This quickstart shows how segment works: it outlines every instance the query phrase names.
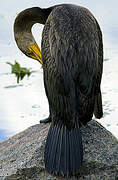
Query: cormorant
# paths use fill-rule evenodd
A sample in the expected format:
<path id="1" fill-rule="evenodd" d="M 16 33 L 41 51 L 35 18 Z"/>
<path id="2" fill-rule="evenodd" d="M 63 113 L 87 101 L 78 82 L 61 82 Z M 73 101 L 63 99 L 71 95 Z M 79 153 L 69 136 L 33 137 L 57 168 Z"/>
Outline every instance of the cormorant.
<path id="1" fill-rule="evenodd" d="M 79 170 L 82 163 L 83 155 L 82 139 L 80 131 L 80 127 L 87 124 L 92 118 L 94 112 L 95 118 L 101 118 L 103 114 L 101 92 L 100 88 L 103 65 L 103 53 L 102 34 L 98 23 L 89 10 L 83 7 L 70 4 L 60 4 L 46 9 L 42 9 L 38 7 L 29 8 L 21 12 L 16 18 L 14 25 L 14 34 L 16 42 L 20 50 L 25 54 L 41 62 L 43 69 L 45 89 L 49 104 L 50 116 L 42 122 L 52 122 L 48 134 L 46 143 L 44 159 L 46 168 L 50 173 L 61 174 L 64 176 L 68 176 L 76 174 Z M 31 28 L 36 23 L 45 24 L 43 29 L 41 47 L 41 52 L 31 32 Z"/>

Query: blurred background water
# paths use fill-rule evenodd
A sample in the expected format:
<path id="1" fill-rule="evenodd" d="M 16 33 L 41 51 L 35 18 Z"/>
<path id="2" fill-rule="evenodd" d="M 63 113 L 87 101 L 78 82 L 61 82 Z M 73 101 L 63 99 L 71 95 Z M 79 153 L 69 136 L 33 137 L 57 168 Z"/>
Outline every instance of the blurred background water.
<path id="1" fill-rule="evenodd" d="M 104 69 L 102 85 L 104 116 L 100 121 L 101 123 L 117 137 L 118 137 L 118 105 L 117 101 L 118 97 L 118 86 L 117 84 L 118 70 L 118 22 L 117 20 L 118 16 L 117 9 L 118 5 L 118 1 L 114 0 L 114 2 L 105 0 L 104 1 L 82 0 L 78 1 L 76 0 L 72 1 L 53 0 L 49 1 L 31 0 L 23 0 L 19 1 L 15 0 L 7 0 L 7 3 L 2 1 L 0 9 L 0 74 L 0 141 L 4 140 L 13 135 L 21 131 L 34 124 L 39 123 L 39 120 L 44 118 L 48 116 L 48 104 L 43 84 L 43 73 L 41 67 L 39 63 L 31 59 L 26 57 L 20 52 L 15 43 L 13 35 L 13 26 L 14 20 L 17 14 L 24 9 L 30 7 L 34 6 L 47 7 L 51 6 L 55 4 L 66 3 L 71 3 L 80 5 L 86 7 L 94 14 L 98 21 L 101 27 L 103 33 L 104 49 L 104 58 L 110 59 L 104 62 Z M 31 77 L 25 79 L 18 84 L 17 84 L 15 76 L 10 74 L 11 70 L 10 66 L 5 63 L 9 61 L 13 64 L 16 59 L 21 65 L 26 67 L 30 67 L 38 72 L 32 74 Z M 33 33 L 39 45 L 41 42 L 41 34 L 43 26 L 38 24 L 33 26 Z"/>

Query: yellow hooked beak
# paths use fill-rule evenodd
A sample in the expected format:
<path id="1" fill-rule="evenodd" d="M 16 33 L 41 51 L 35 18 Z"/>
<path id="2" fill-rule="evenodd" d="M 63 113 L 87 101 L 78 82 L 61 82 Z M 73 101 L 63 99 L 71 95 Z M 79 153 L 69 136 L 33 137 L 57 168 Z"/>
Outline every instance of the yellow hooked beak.
<path id="1" fill-rule="evenodd" d="M 31 55 L 30 56 L 34 59 L 38 60 L 42 65 L 43 63 L 42 58 L 41 51 L 37 44 L 38 43 L 33 43 L 35 44 L 31 45 L 28 47 L 30 52 L 31 52 Z"/>

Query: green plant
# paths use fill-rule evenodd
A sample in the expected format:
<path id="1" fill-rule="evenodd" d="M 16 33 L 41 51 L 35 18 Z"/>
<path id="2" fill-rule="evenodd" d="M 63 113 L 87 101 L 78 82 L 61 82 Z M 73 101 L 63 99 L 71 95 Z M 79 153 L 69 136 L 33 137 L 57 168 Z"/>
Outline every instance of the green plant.
<path id="1" fill-rule="evenodd" d="M 23 80 L 23 79 L 27 74 L 28 77 L 33 73 L 36 71 L 31 71 L 31 68 L 27 69 L 29 68 L 21 67 L 20 64 L 16 61 L 15 60 L 15 64 L 13 64 L 9 62 L 6 63 L 9 64 L 11 67 L 11 72 L 13 75 L 14 73 L 17 78 L 17 83 L 19 83 L 19 80 Z"/>
<path id="2" fill-rule="evenodd" d="M 109 59 L 110 58 L 105 58 L 104 61 L 108 61 Z"/>

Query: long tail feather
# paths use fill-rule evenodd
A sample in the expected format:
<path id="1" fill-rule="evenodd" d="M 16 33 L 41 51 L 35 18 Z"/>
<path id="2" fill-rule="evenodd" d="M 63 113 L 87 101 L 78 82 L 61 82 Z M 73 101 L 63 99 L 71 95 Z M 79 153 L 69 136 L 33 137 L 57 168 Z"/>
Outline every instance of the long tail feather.
<path id="1" fill-rule="evenodd" d="M 79 125 L 75 125 L 75 127 L 74 128 L 70 130 L 60 121 L 55 125 L 51 125 L 47 138 L 46 146 L 45 151 L 45 157 L 44 155 L 45 161 L 45 166 L 47 170 L 51 173 L 54 173 L 60 175 L 66 176 L 75 175 L 79 170 L 82 163 L 83 155 L 82 139 L 81 137 Z"/>

